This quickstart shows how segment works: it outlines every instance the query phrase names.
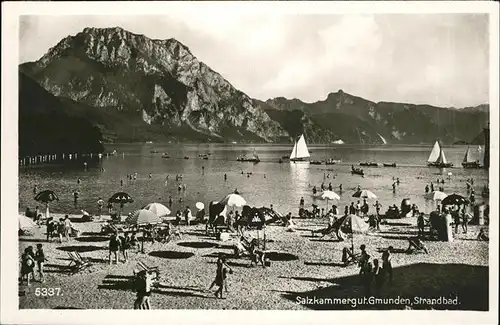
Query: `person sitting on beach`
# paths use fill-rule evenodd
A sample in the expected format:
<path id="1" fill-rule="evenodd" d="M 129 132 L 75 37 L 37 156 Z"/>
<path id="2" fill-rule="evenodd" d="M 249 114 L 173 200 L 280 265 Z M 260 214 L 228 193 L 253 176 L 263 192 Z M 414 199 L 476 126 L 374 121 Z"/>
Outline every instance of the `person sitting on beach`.
<path id="1" fill-rule="evenodd" d="M 375 219 L 375 215 L 370 215 L 368 220 L 369 226 L 370 229 L 372 230 L 376 229 L 376 224 L 377 224 Z"/>
<path id="2" fill-rule="evenodd" d="M 416 253 L 422 251 L 423 251 L 427 254 L 428 254 L 428 250 L 424 243 L 418 238 L 411 238 L 413 239 L 409 239 L 409 246 L 407 250 L 406 249 L 406 253 Z"/>
<path id="3" fill-rule="evenodd" d="M 486 234 L 484 228 L 481 228 L 479 231 L 478 235 L 477 235 L 476 239 L 480 241 L 489 241 L 489 237 Z"/>
<path id="4" fill-rule="evenodd" d="M 24 279 L 26 279 L 28 287 L 30 284 L 30 280 L 33 279 L 34 281 L 34 275 L 35 259 L 32 246 L 29 246 L 25 248 L 24 252 L 21 257 L 21 279 L 20 283 L 22 286 Z"/>
<path id="5" fill-rule="evenodd" d="M 178 225 L 181 222 L 182 218 L 182 214 L 180 210 L 177 210 L 176 215 L 175 223 L 176 222 Z"/>
<path id="6" fill-rule="evenodd" d="M 120 249 L 121 244 L 118 238 L 117 233 L 113 233 L 112 235 L 111 233 L 109 244 L 109 264 L 111 264 L 111 255 L 113 254 L 115 258 L 115 264 L 119 263 L 118 262 L 118 252 Z"/>
<path id="7" fill-rule="evenodd" d="M 35 259 L 37 263 L 39 276 L 39 280 L 40 282 L 44 282 L 45 281 L 44 277 L 43 266 L 44 264 L 47 260 L 46 256 L 43 250 L 43 246 L 40 242 L 38 245 L 37 243 L 37 250 L 35 254 Z"/>

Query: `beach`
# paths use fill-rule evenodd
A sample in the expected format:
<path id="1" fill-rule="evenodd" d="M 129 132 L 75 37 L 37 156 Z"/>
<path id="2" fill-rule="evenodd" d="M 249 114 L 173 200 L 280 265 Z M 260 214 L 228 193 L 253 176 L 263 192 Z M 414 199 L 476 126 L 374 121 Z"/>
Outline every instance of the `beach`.
<path id="1" fill-rule="evenodd" d="M 159 309 L 416 309 L 441 309 L 488 310 L 488 242 L 476 241 L 479 226 L 470 226 L 467 234 L 459 233 L 453 242 L 425 241 L 430 254 L 393 253 L 394 282 L 383 286 L 381 297 L 458 297 L 460 305 L 432 304 L 432 301 L 410 305 L 393 301 L 381 306 L 357 304 L 325 301 L 320 298 L 363 298 L 363 289 L 358 278 L 359 268 L 355 265 L 345 267 L 341 264 L 342 248 L 351 246 L 351 241 L 338 242 L 335 237 L 312 237 L 311 230 L 324 228 L 328 221 L 324 219 L 295 219 L 296 232 L 287 232 L 283 226 L 271 225 L 265 229 L 271 265 L 267 267 L 257 266 L 251 267 L 249 258 L 229 258 L 228 263 L 233 270 L 228 280 L 229 292 L 226 299 L 215 299 L 214 290 L 206 291 L 214 279 L 218 252 L 232 254 L 232 241 L 221 242 L 205 235 L 205 225 L 181 226 L 182 238 L 165 243 L 144 243 L 145 254 L 129 252 L 129 262 L 108 265 L 108 249 L 109 235 L 99 234 L 103 221 L 78 222 L 81 215 L 70 215 L 74 225 L 81 231 L 79 236 L 61 244 L 54 238 L 52 242 L 46 243 L 45 226 L 33 229 L 33 236 L 19 236 L 19 250 L 42 243 L 48 260 L 45 267 L 46 282 L 20 286 L 19 308 L 105 309 L 132 309 L 135 297 L 130 280 L 137 262 L 141 261 L 150 266 L 159 266 L 161 283 L 152 293 L 152 308 Z M 403 251 L 408 247 L 407 237 L 417 235 L 416 218 L 394 219 L 382 224 L 379 232 L 354 236 L 354 246 L 358 254 L 360 244 L 365 244 L 371 257 L 381 259 L 379 250 L 390 246 Z M 84 259 L 88 259 L 93 265 L 75 274 L 69 273 L 67 266 L 70 262 L 67 251 L 78 251 Z M 60 288 L 60 294 L 49 297 L 36 297 L 36 288 Z M 56 219 L 64 215 L 51 213 Z"/>

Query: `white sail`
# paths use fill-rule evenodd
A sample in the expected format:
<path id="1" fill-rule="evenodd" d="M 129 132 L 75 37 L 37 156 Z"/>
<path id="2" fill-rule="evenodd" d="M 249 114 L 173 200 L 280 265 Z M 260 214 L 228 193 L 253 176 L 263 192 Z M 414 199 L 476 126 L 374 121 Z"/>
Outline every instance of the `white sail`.
<path id="1" fill-rule="evenodd" d="M 469 147 L 467 147 L 467 149 L 465 153 L 465 155 L 463 161 L 465 163 L 470 162 L 469 159 Z"/>
<path id="2" fill-rule="evenodd" d="M 440 146 L 438 142 L 439 141 L 436 141 L 428 159 L 429 164 L 430 163 L 433 163 L 437 161 L 440 156 L 441 150 Z"/>
<path id="3" fill-rule="evenodd" d="M 445 156 L 444 151 L 442 149 L 441 147 L 441 149 L 439 158 L 439 162 L 444 163 L 442 164 L 447 164 L 447 160 Z"/>
<path id="4" fill-rule="evenodd" d="M 309 158 L 310 156 L 305 140 L 303 135 L 302 134 L 297 143 L 297 145 L 294 152 L 291 153 L 294 154 L 294 158 Z"/>
<path id="5" fill-rule="evenodd" d="M 297 141 L 296 143 L 295 141 L 294 146 L 290 155 L 290 159 L 294 159 L 296 157 L 295 154 L 296 156 L 297 146 Z"/>

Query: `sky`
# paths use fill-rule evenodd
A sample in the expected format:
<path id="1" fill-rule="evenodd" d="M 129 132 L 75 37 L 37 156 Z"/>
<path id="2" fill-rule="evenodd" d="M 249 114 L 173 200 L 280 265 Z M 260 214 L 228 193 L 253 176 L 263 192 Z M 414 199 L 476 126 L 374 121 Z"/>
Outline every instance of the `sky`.
<path id="1" fill-rule="evenodd" d="M 339 90 L 374 101 L 390 101 L 451 107 L 473 106 L 489 102 L 489 49 L 488 16 L 484 14 L 327 14 L 323 15 L 315 14 L 248 14 L 241 12 L 209 16 L 202 11 L 191 11 L 184 14 L 153 16 L 20 16 L 20 62 L 35 61 L 66 36 L 75 35 L 86 27 L 118 27 L 156 39 L 174 38 L 189 47 L 193 55 L 226 78 L 230 83 L 251 97 L 263 100 L 276 97 L 297 98 L 306 102 L 324 100 L 328 94 Z"/>

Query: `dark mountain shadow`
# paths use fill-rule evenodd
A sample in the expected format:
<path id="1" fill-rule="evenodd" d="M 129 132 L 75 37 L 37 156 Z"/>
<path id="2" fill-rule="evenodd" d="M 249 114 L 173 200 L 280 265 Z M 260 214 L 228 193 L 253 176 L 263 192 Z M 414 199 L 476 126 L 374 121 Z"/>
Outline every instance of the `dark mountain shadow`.
<path id="1" fill-rule="evenodd" d="M 381 298 L 394 298 L 383 302 L 385 304 L 352 304 L 352 299 L 364 297 L 359 275 L 355 275 L 331 279 L 314 279 L 314 281 L 325 281 L 334 282 L 332 286 L 304 292 L 287 292 L 282 294 L 283 297 L 295 302 L 300 301 L 308 308 L 316 310 L 365 310 L 369 309 L 380 310 L 407 309 L 406 308 L 426 310 L 430 309 L 445 310 L 464 310 L 487 311 L 489 302 L 489 268 L 485 266 L 480 266 L 460 264 L 442 264 L 418 263 L 394 268 L 394 280 L 392 284 L 385 284 L 381 291 Z M 459 304 L 441 304 L 417 303 L 414 297 L 427 298 L 445 297 L 449 299 L 458 297 Z M 343 302 L 334 303 L 328 298 L 347 299 Z M 305 300 L 313 297 L 317 299 L 325 299 L 320 303 L 315 303 L 311 300 Z M 398 297 L 406 300 L 396 301 Z M 305 281 L 311 280 L 306 277 Z"/>

